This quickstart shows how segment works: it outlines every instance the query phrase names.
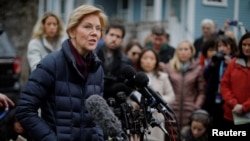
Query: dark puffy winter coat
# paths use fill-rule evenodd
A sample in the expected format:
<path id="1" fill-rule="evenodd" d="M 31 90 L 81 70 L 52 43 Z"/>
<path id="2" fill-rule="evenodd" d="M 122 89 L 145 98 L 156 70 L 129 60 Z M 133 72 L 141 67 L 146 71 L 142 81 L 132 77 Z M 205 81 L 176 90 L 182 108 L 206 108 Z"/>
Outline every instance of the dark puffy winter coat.
<path id="1" fill-rule="evenodd" d="M 90 66 L 87 78 L 83 78 L 76 66 L 74 57 L 71 52 L 68 40 L 67 40 L 62 44 L 62 48 L 59 52 L 54 52 L 45 57 L 38 65 L 36 69 L 32 72 L 26 85 L 23 89 L 17 107 L 16 115 L 19 121 L 35 141 L 103 141 L 104 137 L 102 129 L 94 123 L 85 106 L 85 101 L 90 95 L 97 94 L 102 95 L 103 89 L 104 75 L 100 60 L 96 57 L 95 53 L 91 53 L 93 60 Z M 41 118 L 39 117 L 37 112 L 40 106 L 41 110 Z"/>

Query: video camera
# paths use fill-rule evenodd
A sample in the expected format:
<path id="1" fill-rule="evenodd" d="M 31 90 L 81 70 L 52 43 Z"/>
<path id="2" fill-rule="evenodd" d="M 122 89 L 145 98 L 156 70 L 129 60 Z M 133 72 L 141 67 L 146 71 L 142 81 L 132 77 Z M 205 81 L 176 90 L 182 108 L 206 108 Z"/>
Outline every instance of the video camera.
<path id="1" fill-rule="evenodd" d="M 224 60 L 225 55 L 226 55 L 224 52 L 220 51 L 218 51 L 211 59 L 213 63 L 217 63 L 223 60 Z"/>

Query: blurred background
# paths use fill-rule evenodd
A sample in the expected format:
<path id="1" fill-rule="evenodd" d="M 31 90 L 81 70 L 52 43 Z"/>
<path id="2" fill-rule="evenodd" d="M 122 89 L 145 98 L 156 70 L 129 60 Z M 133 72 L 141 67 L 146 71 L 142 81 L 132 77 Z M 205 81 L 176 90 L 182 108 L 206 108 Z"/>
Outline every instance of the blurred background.
<path id="1" fill-rule="evenodd" d="M 126 44 L 129 39 L 138 39 L 143 45 L 146 38 L 151 32 L 151 27 L 157 23 L 163 24 L 170 37 L 170 44 L 175 47 L 180 40 L 187 39 L 193 42 L 197 37 L 201 36 L 201 21 L 206 18 L 212 19 L 215 23 L 217 28 L 216 30 L 220 29 L 224 24 L 226 20 L 234 20 L 238 22 L 230 27 L 238 39 L 241 35 L 241 30 L 250 29 L 250 20 L 249 16 L 250 10 L 250 0 L 0 0 L 0 27 L 6 32 L 22 61 L 21 72 L 21 87 L 25 84 L 29 74 L 29 69 L 26 58 L 26 51 L 28 42 L 31 36 L 33 27 L 37 19 L 46 11 L 52 11 L 59 15 L 62 19 L 65 25 L 67 24 L 67 20 L 72 10 L 82 4 L 89 4 L 97 6 L 102 9 L 108 16 L 110 21 L 119 21 L 125 24 L 126 28 L 126 35 L 123 43 Z"/>

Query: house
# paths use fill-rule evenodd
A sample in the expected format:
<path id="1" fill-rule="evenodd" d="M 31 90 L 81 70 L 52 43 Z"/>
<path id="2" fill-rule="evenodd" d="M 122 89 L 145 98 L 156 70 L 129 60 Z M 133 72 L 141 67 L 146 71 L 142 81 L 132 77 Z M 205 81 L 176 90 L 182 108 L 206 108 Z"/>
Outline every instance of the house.
<path id="1" fill-rule="evenodd" d="M 109 20 L 118 20 L 126 24 L 126 34 L 124 43 L 131 39 L 136 38 L 143 44 L 146 37 L 150 34 L 153 24 L 158 23 L 164 24 L 166 30 L 170 35 L 170 44 L 176 46 L 180 40 L 185 39 L 192 41 L 201 35 L 201 31 L 200 22 L 205 18 L 212 19 L 216 24 L 218 28 L 222 27 L 227 19 L 237 21 L 238 25 L 230 27 L 239 39 L 242 34 L 242 30 L 246 29 L 250 30 L 250 18 L 248 17 L 250 13 L 250 0 L 39 0 L 39 7 L 38 16 L 40 16 L 46 11 L 53 11 L 60 15 L 66 24 L 70 13 L 74 8 L 82 4 L 91 4 L 102 8 L 109 18 Z"/>

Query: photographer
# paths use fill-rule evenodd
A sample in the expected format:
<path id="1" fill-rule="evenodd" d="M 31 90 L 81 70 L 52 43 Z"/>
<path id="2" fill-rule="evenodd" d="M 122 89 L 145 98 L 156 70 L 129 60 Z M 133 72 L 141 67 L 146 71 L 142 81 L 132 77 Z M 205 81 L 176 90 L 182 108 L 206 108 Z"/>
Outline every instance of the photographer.
<path id="1" fill-rule="evenodd" d="M 225 70 L 232 57 L 234 57 L 237 52 L 237 46 L 234 40 L 228 36 L 222 35 L 216 39 L 216 45 L 217 53 L 212 57 L 210 62 L 204 70 L 204 77 L 206 81 L 206 99 L 203 108 L 209 112 L 209 113 L 213 118 L 212 128 L 214 128 L 221 129 L 222 127 L 221 122 L 222 124 L 223 116 L 223 112 L 222 107 L 223 101 L 221 96 L 220 87 L 220 81 Z"/>

